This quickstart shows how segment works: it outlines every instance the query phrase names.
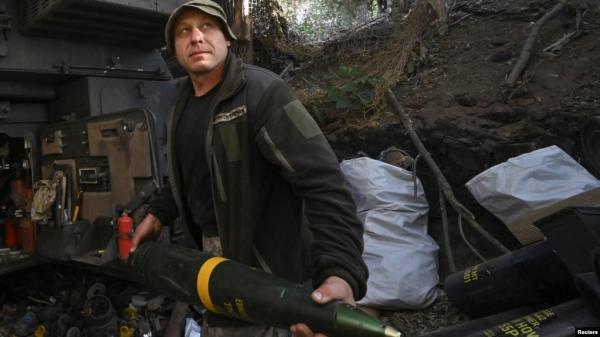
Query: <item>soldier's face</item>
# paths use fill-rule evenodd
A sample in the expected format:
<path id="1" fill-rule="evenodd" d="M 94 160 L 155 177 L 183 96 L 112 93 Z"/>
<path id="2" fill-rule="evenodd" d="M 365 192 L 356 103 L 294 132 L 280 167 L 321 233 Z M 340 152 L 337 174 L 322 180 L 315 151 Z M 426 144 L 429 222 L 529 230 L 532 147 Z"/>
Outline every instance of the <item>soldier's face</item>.
<path id="1" fill-rule="evenodd" d="M 221 28 L 219 20 L 198 10 L 192 9 L 186 9 L 179 17 L 175 25 L 174 34 L 174 40 L 175 52 L 177 60 L 188 73 L 198 75 L 204 75 L 222 69 L 227 55 L 230 42 L 226 38 Z"/>

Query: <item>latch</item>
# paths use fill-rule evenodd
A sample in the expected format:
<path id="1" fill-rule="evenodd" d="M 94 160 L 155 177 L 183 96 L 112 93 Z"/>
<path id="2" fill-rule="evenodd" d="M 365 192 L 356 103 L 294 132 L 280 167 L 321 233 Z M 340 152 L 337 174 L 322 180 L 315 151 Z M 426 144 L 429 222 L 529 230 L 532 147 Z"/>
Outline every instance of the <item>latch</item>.
<path id="1" fill-rule="evenodd" d="M 0 30 L 2 30 L 5 35 L 4 38 L 7 39 L 6 33 L 12 28 L 12 17 L 8 15 L 4 14 L 0 14 Z"/>
<path id="2" fill-rule="evenodd" d="M 12 27 L 12 18 L 10 15 L 4 14 L 6 10 L 0 4 L 0 57 L 6 56 L 8 52 L 7 39 L 8 41 L 8 33 Z"/>
<path id="3" fill-rule="evenodd" d="M 11 107 L 10 102 L 6 101 L 0 101 L 0 120 L 4 120 L 8 117 L 11 110 Z"/>

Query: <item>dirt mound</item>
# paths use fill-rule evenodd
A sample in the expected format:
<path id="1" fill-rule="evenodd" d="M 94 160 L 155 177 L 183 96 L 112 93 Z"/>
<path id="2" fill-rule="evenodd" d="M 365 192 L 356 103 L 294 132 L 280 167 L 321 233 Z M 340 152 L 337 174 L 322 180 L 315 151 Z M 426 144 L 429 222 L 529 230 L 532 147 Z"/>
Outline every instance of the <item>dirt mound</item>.
<path id="1" fill-rule="evenodd" d="M 459 24 L 452 27 L 448 34 L 430 41 L 427 63 L 419 73 L 397 87 L 396 94 L 421 126 L 419 133 L 439 157 L 453 157 L 455 150 L 479 153 L 477 163 L 458 160 L 457 165 L 464 166 L 471 171 L 478 171 L 503 160 L 510 154 L 498 153 L 508 144 L 533 142 L 536 147 L 557 143 L 569 153 L 577 155 L 580 123 L 588 117 L 600 113 L 600 11 L 589 11 L 584 18 L 582 34 L 554 54 L 542 53 L 543 49 L 574 29 L 576 15 L 567 9 L 544 26 L 535 46 L 533 56 L 522 79 L 516 87 L 506 88 L 502 84 L 516 61 L 533 21 L 544 9 L 531 10 L 532 5 L 518 6 L 529 1 L 510 1 L 496 1 L 482 13 L 473 12 Z M 368 152 L 379 151 L 360 141 L 373 139 L 368 134 L 379 134 L 374 130 L 399 126 L 399 120 L 389 114 L 383 113 L 375 120 L 350 122 L 350 131 L 344 133 L 346 125 L 329 128 L 334 144 L 352 137 L 351 143 Z M 525 145 L 513 151 L 518 152 L 529 147 Z M 388 140 L 397 144 L 398 138 Z"/>
<path id="2" fill-rule="evenodd" d="M 512 250 L 520 246 L 500 221 L 477 204 L 464 187 L 464 183 L 480 172 L 511 157 L 550 145 L 558 145 L 598 177 L 600 173 L 593 170 L 582 151 L 580 131 L 583 123 L 600 113 L 600 9 L 589 7 L 583 14 L 580 33 L 560 49 L 546 49 L 558 40 L 576 30 L 577 5 L 585 6 L 585 0 L 569 5 L 543 26 L 534 46 L 531 58 L 524 72 L 515 86 L 502 85 L 519 58 L 524 43 L 534 23 L 555 5 L 557 1 L 541 0 L 533 1 L 515 0 L 493 1 L 455 1 L 450 29 L 446 35 L 430 37 L 421 41 L 418 48 L 422 64 L 393 90 L 413 119 L 419 135 L 453 187 L 458 199 L 474 213 L 481 225 Z M 360 151 L 374 158 L 383 150 L 391 145 L 408 150 L 414 157 L 418 154 L 397 116 L 392 112 L 344 114 L 330 105 L 325 113 L 330 117 L 324 126 L 328 137 L 340 159 L 353 157 Z M 389 313 L 383 317 L 405 332 L 406 336 L 418 336 L 441 326 L 453 325 L 465 319 L 442 297 L 433 307 L 425 311 L 412 311 Z M 424 162 L 420 161 L 416 173 L 424 183 L 430 204 L 430 233 L 439 243 L 443 242 L 439 214 L 437 181 Z M 450 211 L 451 239 L 459 270 L 480 262 L 462 243 L 456 227 L 456 215 Z M 493 248 L 475 232 L 465 227 L 467 238 L 489 259 L 501 253 Z M 440 252 L 440 274 L 442 278 L 449 273 L 444 254 Z M 310 79 L 311 74 L 299 74 L 298 78 Z"/>
<path id="3" fill-rule="evenodd" d="M 425 144 L 462 200 L 466 201 L 479 215 L 490 219 L 491 227 L 503 227 L 477 206 L 463 188 L 466 181 L 487 168 L 519 154 L 550 145 L 558 145 L 598 175 L 587 163 L 581 150 L 580 126 L 592 116 L 600 114 L 600 11 L 597 7 L 584 12 L 581 34 L 553 54 L 542 50 L 576 28 L 576 7 L 568 7 L 543 26 L 524 74 L 514 87 L 503 86 L 504 81 L 516 62 L 533 23 L 554 5 L 555 1 L 478 1 L 456 8 L 460 13 L 453 16 L 459 23 L 452 26 L 448 33 L 423 42 L 427 47 L 428 52 L 426 60 L 420 71 L 396 87 L 395 93 L 411 115 Z M 360 150 L 374 157 L 388 145 L 396 145 L 417 154 L 397 117 L 388 111 L 365 119 L 358 118 L 338 120 L 326 126 L 330 140 L 341 159 L 350 156 Z M 430 188 L 429 196 L 437 197 L 437 185 L 422 162 L 419 175 Z M 509 245 L 516 244 L 510 234 L 500 233 Z M 434 217 L 436 201 L 431 200 Z"/>

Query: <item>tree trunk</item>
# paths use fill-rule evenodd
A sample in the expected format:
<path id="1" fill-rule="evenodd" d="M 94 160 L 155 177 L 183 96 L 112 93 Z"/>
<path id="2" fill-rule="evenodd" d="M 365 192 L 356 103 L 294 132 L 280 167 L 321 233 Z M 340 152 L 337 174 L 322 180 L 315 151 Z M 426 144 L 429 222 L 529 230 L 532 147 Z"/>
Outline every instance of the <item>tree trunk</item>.
<path id="1" fill-rule="evenodd" d="M 406 0 L 392 0 L 391 8 L 393 13 L 404 13 L 408 11 L 408 4 Z"/>
<path id="2" fill-rule="evenodd" d="M 253 59 L 252 18 L 251 8 L 247 8 L 244 14 L 244 1 L 248 7 L 249 5 L 249 0 L 233 0 L 233 20 L 232 29 L 238 40 L 234 44 L 233 49 L 234 53 L 246 63 L 253 63 Z"/>
<path id="3" fill-rule="evenodd" d="M 426 0 L 431 6 L 436 14 L 437 18 L 433 22 L 434 25 L 437 25 L 440 34 L 445 34 L 448 29 L 448 15 L 446 5 L 446 0 Z"/>

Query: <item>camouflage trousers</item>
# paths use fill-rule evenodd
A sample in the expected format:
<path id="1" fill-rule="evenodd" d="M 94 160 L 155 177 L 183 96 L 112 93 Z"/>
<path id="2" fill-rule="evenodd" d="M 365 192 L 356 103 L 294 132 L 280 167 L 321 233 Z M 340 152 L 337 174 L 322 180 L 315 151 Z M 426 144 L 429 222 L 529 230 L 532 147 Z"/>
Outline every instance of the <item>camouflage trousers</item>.
<path id="1" fill-rule="evenodd" d="M 259 327 L 255 326 L 238 328 L 230 328 L 212 327 L 208 327 L 204 325 L 202 328 L 202 337 L 291 337 L 291 332 L 288 330 L 280 329 L 269 327 Z"/>
<path id="2" fill-rule="evenodd" d="M 289 330 L 279 329 L 268 327 L 254 326 L 233 328 L 209 327 L 203 324 L 202 331 L 202 337 L 291 337 L 291 333 Z M 209 252 L 217 256 L 222 256 L 222 250 L 219 238 L 218 236 L 214 236 L 210 237 L 203 237 L 203 249 L 205 252 Z"/>

